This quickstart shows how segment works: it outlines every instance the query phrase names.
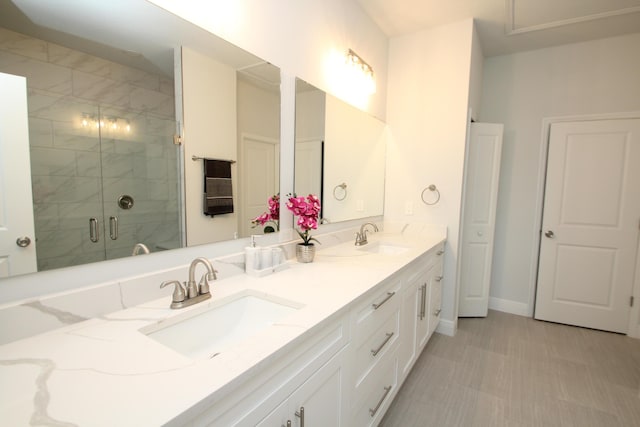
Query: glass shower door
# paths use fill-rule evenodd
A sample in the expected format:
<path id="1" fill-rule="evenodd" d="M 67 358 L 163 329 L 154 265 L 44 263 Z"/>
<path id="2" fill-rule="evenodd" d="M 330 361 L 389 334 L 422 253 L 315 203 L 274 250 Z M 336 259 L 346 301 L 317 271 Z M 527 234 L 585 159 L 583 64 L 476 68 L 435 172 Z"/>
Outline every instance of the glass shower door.
<path id="1" fill-rule="evenodd" d="M 70 97 L 63 97 L 33 90 L 29 95 L 30 148 L 34 217 L 37 247 L 38 271 L 94 262 L 105 259 L 105 245 L 100 243 L 103 232 L 100 227 L 103 213 L 100 168 L 100 130 L 96 119 L 100 111 L 96 105 Z"/>
<path id="2" fill-rule="evenodd" d="M 129 111 L 103 107 L 99 110 L 102 124 L 100 158 L 102 173 L 102 188 L 106 259 L 110 259 L 131 256 L 134 246 L 139 243 L 143 244 L 152 252 L 179 247 L 178 163 L 177 158 L 178 148 L 172 143 L 175 132 L 175 120 L 146 113 L 133 113 Z"/>

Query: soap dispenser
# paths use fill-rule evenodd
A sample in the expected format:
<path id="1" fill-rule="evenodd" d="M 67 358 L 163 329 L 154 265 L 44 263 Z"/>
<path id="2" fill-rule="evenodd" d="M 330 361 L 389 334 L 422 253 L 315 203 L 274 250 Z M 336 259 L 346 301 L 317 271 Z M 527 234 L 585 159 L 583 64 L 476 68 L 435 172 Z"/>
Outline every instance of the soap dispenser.
<path id="1" fill-rule="evenodd" d="M 262 237 L 258 235 L 250 235 L 250 246 L 245 248 L 245 269 L 246 273 L 250 274 L 254 274 L 256 270 L 260 270 L 260 248 L 256 247 L 256 238 Z"/>

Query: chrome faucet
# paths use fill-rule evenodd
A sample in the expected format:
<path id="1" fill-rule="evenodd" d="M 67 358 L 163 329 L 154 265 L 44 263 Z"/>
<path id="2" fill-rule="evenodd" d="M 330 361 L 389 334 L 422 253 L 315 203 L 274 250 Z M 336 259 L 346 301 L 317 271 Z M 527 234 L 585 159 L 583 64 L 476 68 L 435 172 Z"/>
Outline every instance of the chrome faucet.
<path id="1" fill-rule="evenodd" d="M 374 223 L 368 222 L 362 225 L 359 232 L 356 233 L 355 239 L 355 244 L 356 246 L 360 246 L 364 245 L 368 243 L 367 236 L 367 232 L 366 227 L 368 226 L 372 226 L 375 233 L 376 232 L 380 231 Z"/>
<path id="2" fill-rule="evenodd" d="M 142 243 L 137 243 L 134 247 L 132 252 L 132 256 L 136 256 L 137 255 L 141 252 L 145 254 L 149 254 L 150 252 L 149 248 L 144 244 Z"/>
<path id="3" fill-rule="evenodd" d="M 188 295 L 189 299 L 195 297 L 199 294 L 209 294 L 209 280 L 217 280 L 216 271 L 208 259 L 200 257 L 193 260 L 189 269 L 189 280 L 187 284 Z M 196 285 L 195 278 L 194 279 L 196 267 L 200 263 L 206 267 L 207 271 L 202 277 L 199 285 Z"/>
<path id="4" fill-rule="evenodd" d="M 200 257 L 193 260 L 189 268 L 189 276 L 188 281 L 183 284 L 176 280 L 169 280 L 164 282 L 159 286 L 162 288 L 173 283 L 175 286 L 170 307 L 176 309 L 187 307 L 210 298 L 211 297 L 210 290 L 209 280 L 217 280 L 217 272 L 208 259 Z M 198 285 L 196 284 L 195 277 L 195 271 L 198 264 L 202 264 L 206 267 L 207 271 L 202 277 Z"/>

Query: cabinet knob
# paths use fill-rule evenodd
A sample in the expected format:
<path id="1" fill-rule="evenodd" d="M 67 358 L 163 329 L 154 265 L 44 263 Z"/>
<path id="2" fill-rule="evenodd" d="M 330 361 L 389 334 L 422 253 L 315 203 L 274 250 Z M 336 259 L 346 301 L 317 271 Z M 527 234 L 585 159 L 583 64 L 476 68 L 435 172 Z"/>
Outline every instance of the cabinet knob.
<path id="1" fill-rule="evenodd" d="M 435 279 L 438 283 L 439 282 L 443 279 L 443 277 L 441 274 L 440 276 L 436 276 Z"/>
<path id="2" fill-rule="evenodd" d="M 444 252 L 444 250 L 440 250 L 435 253 L 439 256 L 443 254 Z"/>

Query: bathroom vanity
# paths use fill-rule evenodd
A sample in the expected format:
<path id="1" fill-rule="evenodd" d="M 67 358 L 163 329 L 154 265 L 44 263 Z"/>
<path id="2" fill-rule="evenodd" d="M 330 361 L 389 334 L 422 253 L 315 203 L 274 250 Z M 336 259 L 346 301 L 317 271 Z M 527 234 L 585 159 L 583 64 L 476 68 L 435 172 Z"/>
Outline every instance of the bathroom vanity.
<path id="1" fill-rule="evenodd" d="M 211 299 L 180 310 L 170 310 L 171 297 L 165 297 L 28 338 L 0 346 L 1 419 L 6 426 L 61 422 L 82 426 L 236 425 L 283 426 L 368 426 L 378 424 L 439 322 L 445 232 L 434 232 L 417 235 L 382 233 L 371 234 L 367 246 L 355 247 L 351 241 L 320 249 L 313 264 L 291 263 L 288 269 L 260 278 L 244 274 L 211 282 Z"/>

